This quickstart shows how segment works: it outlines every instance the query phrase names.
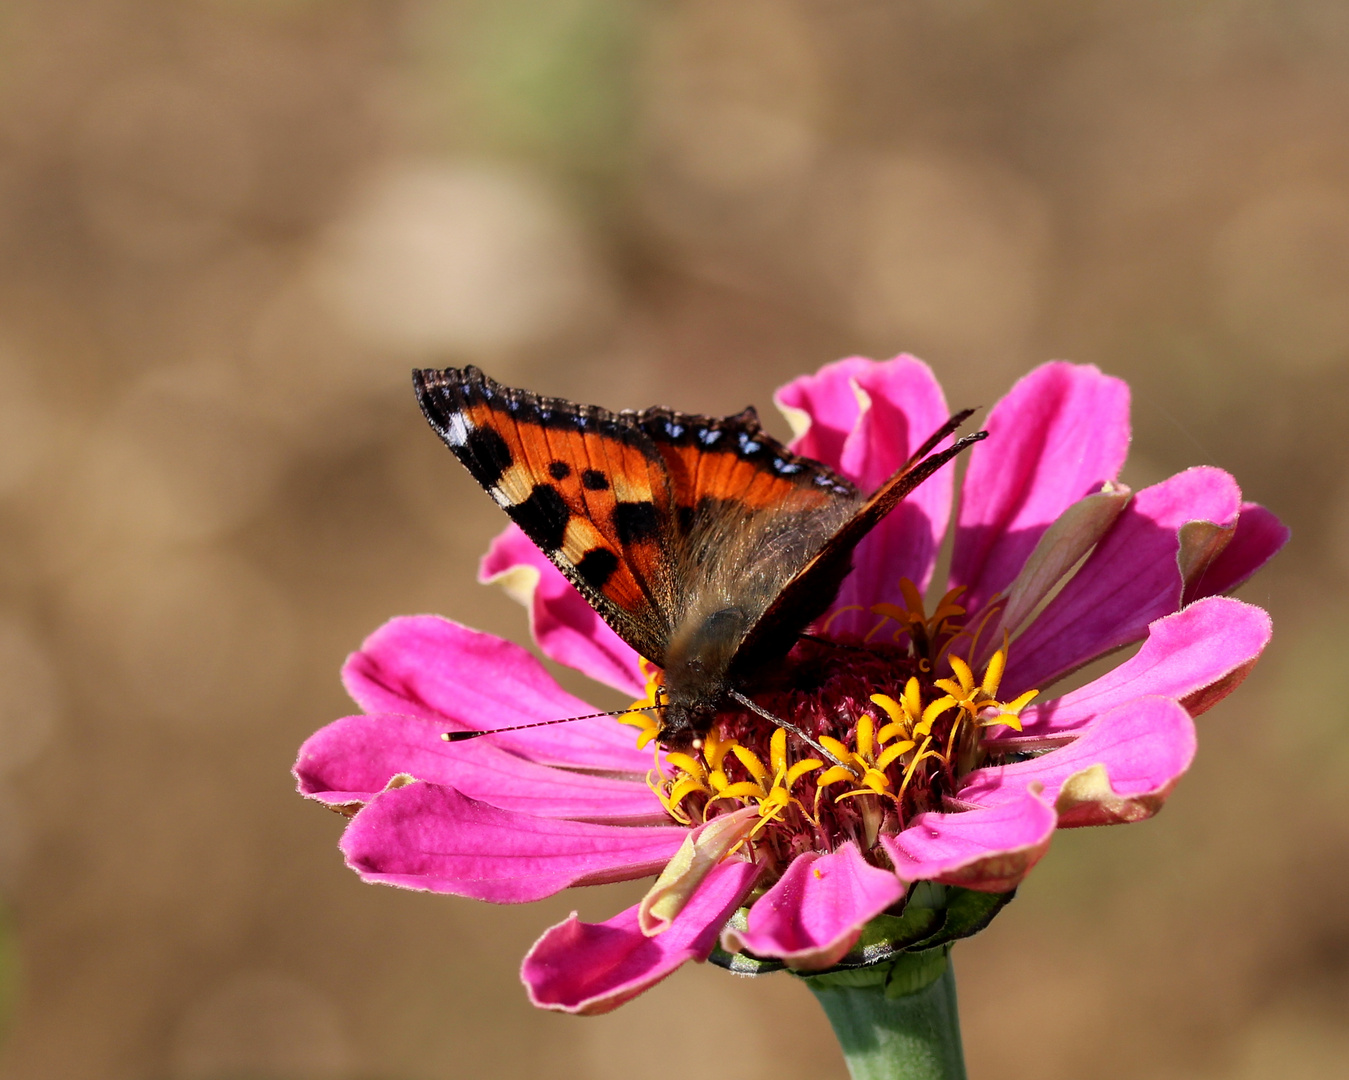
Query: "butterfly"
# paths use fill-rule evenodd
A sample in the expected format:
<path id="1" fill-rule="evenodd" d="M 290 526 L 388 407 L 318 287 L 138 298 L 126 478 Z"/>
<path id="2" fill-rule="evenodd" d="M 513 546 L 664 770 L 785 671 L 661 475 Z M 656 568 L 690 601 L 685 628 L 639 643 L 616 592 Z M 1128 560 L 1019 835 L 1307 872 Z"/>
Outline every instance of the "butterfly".
<path id="1" fill-rule="evenodd" d="M 685 749 L 704 737 L 732 699 L 760 713 L 748 694 L 836 598 L 858 543 L 920 483 L 986 432 L 975 432 L 933 453 L 974 411 L 959 412 L 932 434 L 903 467 L 869 495 L 821 462 L 796 454 L 764 431 L 753 407 L 720 419 L 658 407 L 618 412 L 504 386 L 472 366 L 413 372 L 417 398 L 429 423 L 488 494 L 558 568 L 620 638 L 664 672 L 659 739 L 668 749 Z"/>

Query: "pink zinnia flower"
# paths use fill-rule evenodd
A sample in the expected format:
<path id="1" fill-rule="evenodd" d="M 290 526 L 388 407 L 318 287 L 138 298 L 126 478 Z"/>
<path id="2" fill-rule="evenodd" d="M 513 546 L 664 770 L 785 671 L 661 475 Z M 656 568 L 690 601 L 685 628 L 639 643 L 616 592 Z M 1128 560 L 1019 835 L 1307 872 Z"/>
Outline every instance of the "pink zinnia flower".
<path id="1" fill-rule="evenodd" d="M 726 713 L 707 740 L 687 754 L 653 753 L 654 723 L 638 712 L 615 721 L 602 717 L 446 745 L 441 732 L 492 729 L 589 713 L 522 647 L 432 615 L 395 619 L 372 635 L 343 668 L 344 685 L 365 712 L 328 725 L 304 743 L 295 769 L 302 794 L 354 815 L 340 844 L 349 864 L 366 880 L 501 902 L 533 901 L 568 887 L 661 874 L 642 903 L 599 925 L 571 918 L 547 931 L 526 957 L 522 975 L 534 1004 L 575 1013 L 607 1012 L 719 944 L 811 972 L 839 963 L 873 918 L 895 908 L 918 881 L 996 893 L 1011 891 L 1045 852 L 1055 828 L 1137 821 L 1156 813 L 1196 751 L 1193 719 L 1240 683 L 1270 639 L 1265 611 L 1225 597 L 1282 547 L 1288 533 L 1268 510 L 1243 502 L 1235 481 L 1219 468 L 1194 468 L 1133 494 L 1115 482 L 1129 446 L 1128 387 L 1093 368 L 1053 362 L 1024 377 L 987 417 L 988 439 L 971 452 L 960 499 L 948 590 L 930 614 L 923 603 L 954 499 L 951 469 L 930 478 L 862 543 L 833 610 L 791 654 L 761 705 L 812 733 L 843 766 L 749 712 Z M 905 355 L 888 362 L 846 359 L 787 385 L 777 397 L 798 432 L 792 449 L 827 463 L 867 491 L 892 473 L 949 414 L 940 389 L 926 365 Z M 493 543 L 481 571 L 528 602 L 541 651 L 649 704 L 660 677 L 611 631 L 525 536 L 512 526 Z M 1107 674 L 1057 698 L 1044 691 L 1086 662 L 1141 640 L 1141 649 Z"/>

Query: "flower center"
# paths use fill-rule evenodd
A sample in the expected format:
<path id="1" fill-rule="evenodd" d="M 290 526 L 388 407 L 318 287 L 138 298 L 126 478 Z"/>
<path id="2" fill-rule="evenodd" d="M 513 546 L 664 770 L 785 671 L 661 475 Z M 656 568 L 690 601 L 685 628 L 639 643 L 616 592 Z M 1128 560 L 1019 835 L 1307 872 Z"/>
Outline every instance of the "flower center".
<path id="1" fill-rule="evenodd" d="M 691 826 L 745 806 L 756 806 L 760 817 L 747 841 L 754 859 L 782 869 L 803 851 L 832 851 L 850 839 L 869 853 L 881 832 L 898 832 L 918 813 L 942 808 L 957 793 L 960 779 L 981 762 L 983 731 L 998 724 L 1020 730 L 1019 713 L 1037 693 L 1031 690 L 1006 703 L 997 696 L 1008 663 L 1006 642 L 989 657 L 978 676 L 968 660 L 951 650 L 967 644 L 967 656 L 976 656 L 977 636 L 965 632 L 965 611 L 957 602 L 961 589 L 947 594 L 929 617 L 916 587 L 907 579 L 900 583 L 906 606 L 879 604 L 872 608 L 883 626 L 894 623 L 893 641 L 876 640 L 876 630 L 864 637 L 803 638 L 753 695 L 758 706 L 812 736 L 835 760 L 824 760 L 814 748 L 754 712 L 728 704 L 707 736 L 687 752 L 670 752 L 648 773 L 648 784 L 674 819 Z M 639 728 L 639 748 L 658 738 L 661 672 L 647 663 L 647 695 L 618 721 Z"/>

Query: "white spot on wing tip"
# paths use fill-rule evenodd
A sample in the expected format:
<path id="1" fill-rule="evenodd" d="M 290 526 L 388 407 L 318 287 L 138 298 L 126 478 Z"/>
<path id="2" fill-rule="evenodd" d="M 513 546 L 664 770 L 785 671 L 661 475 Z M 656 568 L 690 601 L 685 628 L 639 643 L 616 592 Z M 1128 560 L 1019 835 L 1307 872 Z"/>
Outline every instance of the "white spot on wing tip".
<path id="1" fill-rule="evenodd" d="M 446 434 L 447 442 L 453 447 L 460 447 L 466 444 L 469 431 L 471 430 L 471 426 L 461 413 L 451 414 Z"/>
<path id="2" fill-rule="evenodd" d="M 508 508 L 513 505 L 512 501 L 503 490 L 498 487 L 494 487 L 488 490 L 490 495 L 497 505 L 503 508 Z"/>

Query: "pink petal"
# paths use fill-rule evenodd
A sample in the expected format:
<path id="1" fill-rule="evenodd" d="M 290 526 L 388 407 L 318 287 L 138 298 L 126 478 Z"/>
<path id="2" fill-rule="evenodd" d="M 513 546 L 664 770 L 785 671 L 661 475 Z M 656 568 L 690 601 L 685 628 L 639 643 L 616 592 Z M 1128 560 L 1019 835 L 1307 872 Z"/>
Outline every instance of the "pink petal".
<path id="1" fill-rule="evenodd" d="M 761 869 L 757 865 L 733 859 L 717 866 L 666 931 L 652 938 L 640 931 L 636 905 L 603 924 L 581 923 L 574 912 L 569 919 L 547 930 L 525 957 L 521 974 L 533 1005 L 565 1012 L 592 1015 L 609 1012 L 661 980 L 689 960 L 705 961 L 716 941 L 720 928 L 752 889 Z"/>
<path id="2" fill-rule="evenodd" d="M 1292 533 L 1271 511 L 1255 503 L 1242 503 L 1234 537 L 1199 578 L 1186 589 L 1186 602 L 1202 597 L 1229 593 L 1245 582 L 1286 544 Z"/>
<path id="3" fill-rule="evenodd" d="M 529 608 L 533 635 L 544 655 L 636 698 L 645 693 L 645 681 L 639 666 L 637 653 L 620 639 L 544 554 L 514 523 L 495 538 L 480 564 L 479 580 L 484 583 L 511 583 L 512 596 L 518 590 Z"/>
<path id="4" fill-rule="evenodd" d="M 543 818 L 493 807 L 441 785 L 419 782 L 379 793 L 353 818 L 339 844 L 349 864 L 365 880 L 504 903 L 533 901 L 574 885 L 600 883 L 642 877 L 658 871 L 678 849 L 687 830 L 681 827 L 627 827 Z"/>
<path id="5" fill-rule="evenodd" d="M 829 623 L 833 630 L 865 634 L 877 621 L 869 606 L 881 600 L 901 602 L 898 580 L 907 576 L 925 590 L 950 516 L 955 470 L 950 465 L 928 479 L 862 541 L 853 558 L 854 569 L 844 583 L 834 607 L 843 612 Z M 909 356 L 901 356 L 853 375 L 870 402 L 844 443 L 840 470 L 866 492 L 872 491 L 906 463 L 913 452 L 950 417 L 941 388 L 927 365 Z"/>
<path id="6" fill-rule="evenodd" d="M 1058 804 L 1061 826 L 1092 825 L 1139 820 L 1154 814 L 1193 759 L 1197 741 L 1193 720 L 1182 705 L 1166 697 L 1143 697 L 1103 713 L 1077 740 L 1062 748 L 1030 760 L 1009 765 L 974 770 L 959 793 L 960 800 L 984 806 L 1001 806 L 1004 800 L 1017 801 L 1030 783 L 1043 785 L 1043 797 Z M 1061 801 L 1065 783 L 1089 770 L 1097 771 L 1092 791 L 1070 793 L 1070 806 Z"/>
<path id="7" fill-rule="evenodd" d="M 950 584 L 969 586 L 963 602 L 973 611 L 1013 581 L 1045 530 L 1071 505 L 1115 478 L 1126 457 L 1129 440 L 1129 389 L 1123 381 L 1105 376 L 1096 368 L 1057 362 L 1044 365 L 1023 377 L 991 412 L 985 425 L 990 437 L 972 450 L 962 489 Z"/>
<path id="8" fill-rule="evenodd" d="M 341 677 L 351 697 L 368 713 L 398 713 L 425 718 L 444 725 L 444 730 L 488 730 L 518 724 L 578 716 L 595 712 L 594 707 L 562 690 L 537 659 L 518 645 L 440 617 L 426 615 L 395 618 L 375 632 L 345 663 Z M 643 776 L 650 767 L 651 753 L 636 750 L 633 730 L 605 716 L 490 736 L 496 746 L 530 759 L 552 764 Z"/>
<path id="9" fill-rule="evenodd" d="M 995 805 L 957 813 L 930 812 L 919 815 L 897 836 L 881 836 L 881 843 L 890 856 L 899 878 L 905 881 L 933 880 L 987 892 L 1005 892 L 1016 886 L 1047 850 L 1057 819 L 1051 806 L 1023 786 L 1019 794 Z"/>
<path id="10" fill-rule="evenodd" d="M 409 775 L 431 783 L 453 787 L 462 794 L 500 808 L 537 816 L 626 824 L 669 824 L 669 816 L 644 783 L 554 768 L 516 756 L 494 745 L 491 738 L 449 745 L 439 737 L 444 726 L 422 718 L 403 715 L 381 714 L 346 717 L 322 728 L 303 744 L 295 769 L 301 793 L 327 805 L 344 808 L 367 802 L 397 775 Z"/>
<path id="11" fill-rule="evenodd" d="M 725 949 L 734 952 L 747 950 L 759 956 L 780 958 L 796 970 L 820 970 L 835 965 L 857 941 L 866 923 L 902 898 L 906 886 L 895 874 L 868 864 L 852 840 L 831 854 L 809 852 L 796 857 L 780 880 L 750 909 L 747 930 L 724 932 Z"/>
<path id="12" fill-rule="evenodd" d="M 1013 644 L 1003 692 L 1010 697 L 1032 687 L 1043 688 L 1063 674 L 1104 653 L 1140 639 L 1151 622 L 1180 608 L 1182 581 L 1177 561 L 1180 546 L 1179 530 L 1189 522 L 1210 522 L 1220 526 L 1234 524 L 1240 507 L 1240 491 L 1231 476 L 1217 468 L 1195 467 L 1138 492 L 1080 569 Z"/>
<path id="13" fill-rule="evenodd" d="M 814 375 L 802 376 L 780 388 L 773 398 L 790 420 L 798 435 L 790 446 L 795 452 L 816 459 L 837 470 L 841 464 L 845 441 L 857 423 L 862 410 L 853 383 L 871 371 L 877 362 L 861 357 L 851 357 L 824 366 Z M 797 425 L 808 424 L 803 432 Z"/>
<path id="14" fill-rule="evenodd" d="M 1210 597 L 1152 623 L 1142 648 L 1134 656 L 1091 683 L 1056 700 L 1032 704 L 1021 713 L 1024 737 L 1035 739 L 1078 732 L 1098 716 L 1116 706 L 1139 697 L 1157 695 L 1181 701 L 1194 716 L 1210 707 L 1240 684 L 1272 637 L 1272 623 L 1264 610 L 1229 598 Z M 997 742 L 1020 740 L 1015 736 Z"/>

